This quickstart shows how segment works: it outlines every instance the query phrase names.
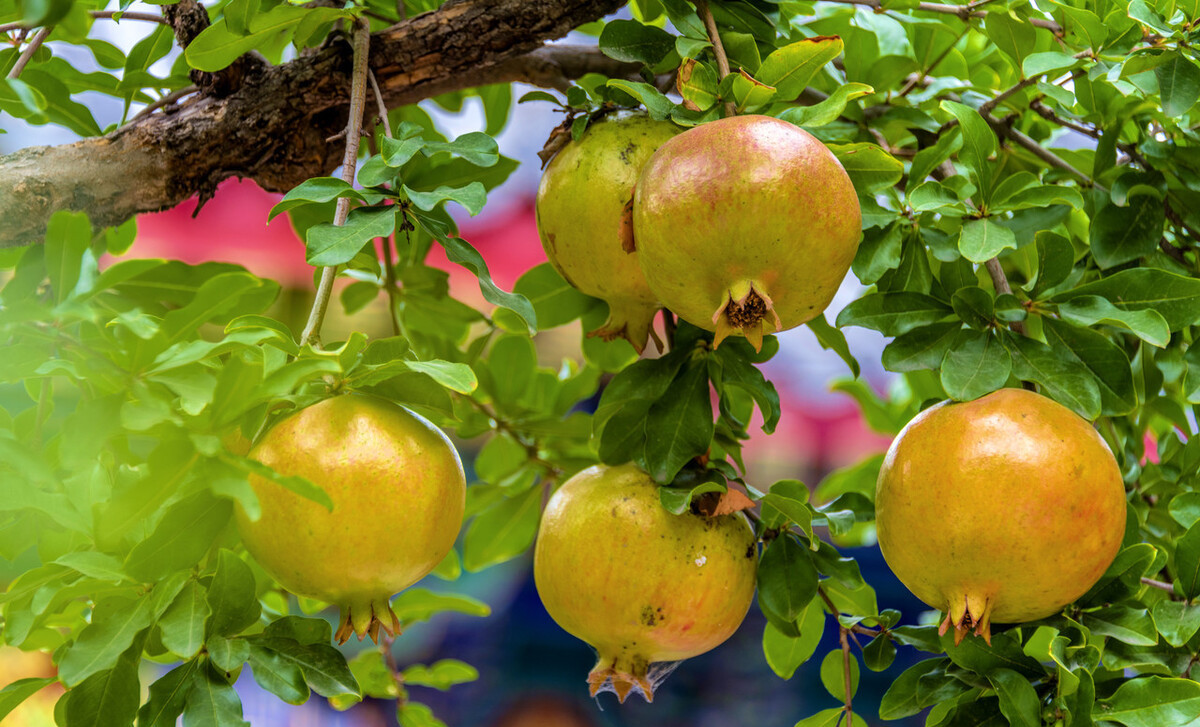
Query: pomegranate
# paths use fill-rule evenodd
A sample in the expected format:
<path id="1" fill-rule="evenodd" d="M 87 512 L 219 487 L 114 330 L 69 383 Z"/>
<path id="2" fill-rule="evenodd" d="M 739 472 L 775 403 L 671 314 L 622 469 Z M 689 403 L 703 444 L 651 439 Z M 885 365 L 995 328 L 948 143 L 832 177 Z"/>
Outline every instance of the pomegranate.
<path id="1" fill-rule="evenodd" d="M 759 350 L 763 334 L 799 326 L 820 314 L 831 301 L 854 258 L 861 232 L 861 213 L 855 189 L 839 161 L 819 140 L 800 128 L 771 117 L 751 115 L 727 118 L 697 126 L 662 144 L 646 164 L 638 180 L 633 204 L 633 231 L 640 263 L 651 290 L 662 304 L 692 324 L 716 332 L 714 346 L 733 333 L 743 335 Z"/>
<path id="2" fill-rule="evenodd" d="M 288 416 L 267 432 L 248 454 L 281 474 L 304 477 L 323 489 L 333 502 L 333 512 L 270 481 L 253 475 L 250 481 L 261 503 L 262 516 L 253 523 L 239 507 L 236 522 L 247 549 L 280 584 L 298 594 L 338 604 L 343 611 L 336 639 L 342 644 L 352 633 L 376 639 L 380 627 L 393 636 L 399 627 L 388 598 L 427 575 L 451 549 L 462 524 L 465 504 L 465 478 L 458 454 L 443 432 L 423 418 L 392 402 L 352 393 L 327 399 Z"/>
<path id="3" fill-rule="evenodd" d="M 1105 443 L 1088 422 L 1053 400 L 1023 389 L 1003 389 L 968 403 L 943 403 L 927 409 L 908 423 L 891 445 L 878 477 L 876 500 L 879 543 L 886 560 L 899 579 L 924 603 L 946 612 L 941 634 L 953 627 L 957 644 L 971 628 L 990 642 L 990 623 L 1019 623 L 1050 616 L 1085 593 L 1103 574 L 1120 549 L 1126 521 L 1125 491 L 1118 465 Z"/>
<path id="4" fill-rule="evenodd" d="M 615 467 L 593 466 L 570 478 L 551 498 L 542 517 L 535 549 L 534 571 L 536 587 L 548 612 L 562 628 L 596 648 L 599 660 L 587 679 L 592 696 L 608 684 L 622 702 L 634 688 L 652 702 L 654 685 L 649 674 L 651 664 L 685 659 L 709 651 L 726 640 L 740 625 L 753 599 L 757 559 L 754 535 L 743 516 L 735 514 L 709 518 L 695 514 L 672 515 L 661 506 L 657 486 L 650 476 L 630 464 Z"/>
<path id="5" fill-rule="evenodd" d="M 568 283 L 583 293 L 607 301 L 610 311 L 609 319 L 591 334 L 609 340 L 624 336 L 640 354 L 653 331 L 652 322 L 659 305 L 647 284 L 630 246 L 623 243 L 629 238 L 628 208 L 640 168 L 659 145 L 680 131 L 670 122 L 652 120 L 642 114 L 622 117 L 610 117 L 592 124 L 578 141 L 569 142 L 548 165 L 539 185 L 536 206 L 538 231 L 549 261 Z"/>

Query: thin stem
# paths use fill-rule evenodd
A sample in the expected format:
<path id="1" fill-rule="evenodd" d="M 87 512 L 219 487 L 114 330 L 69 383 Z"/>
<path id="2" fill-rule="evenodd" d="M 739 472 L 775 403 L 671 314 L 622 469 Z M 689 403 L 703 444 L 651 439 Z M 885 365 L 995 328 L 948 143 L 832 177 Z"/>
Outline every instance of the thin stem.
<path id="1" fill-rule="evenodd" d="M 853 719 L 851 689 L 852 685 L 850 663 L 851 656 L 848 636 L 849 630 L 839 624 L 839 639 L 843 656 L 844 686 L 844 708 L 846 716 L 845 723 L 846 727 L 853 727 Z"/>
<path id="2" fill-rule="evenodd" d="M 388 116 L 388 111 L 375 76 L 373 72 L 368 68 L 367 75 L 376 103 L 379 117 L 384 127 L 385 133 L 388 137 L 392 137 L 393 133 Z M 403 7 L 403 0 L 398 0 L 398 4 Z"/>
<path id="3" fill-rule="evenodd" d="M 148 13 L 113 11 L 92 11 L 89 13 L 93 18 L 100 19 L 111 19 L 119 22 L 123 20 L 133 20 L 158 23 L 170 27 L 170 23 L 165 18 L 160 15 Z"/>
<path id="4" fill-rule="evenodd" d="M 674 349 L 674 339 L 677 327 L 677 323 L 673 313 L 669 310 L 663 307 L 662 311 L 664 326 L 664 334 L 666 351 L 669 353 Z"/>
<path id="5" fill-rule="evenodd" d="M 364 111 L 367 80 L 370 34 L 366 21 L 357 21 L 353 43 L 353 64 L 349 116 L 345 132 L 346 146 L 342 166 L 342 180 L 353 185 L 361 136 L 362 119 Z M 336 275 L 336 266 L 323 267 L 312 310 L 301 336 L 301 344 L 318 344 L 321 328 L 332 292 L 333 283 Z M 349 214 L 350 199 L 344 197 L 337 200 L 333 225 L 343 226 Z"/>
<path id="6" fill-rule="evenodd" d="M 979 5 L 985 4 L 982 2 L 965 5 L 952 5 L 928 2 L 920 2 L 914 10 L 954 15 L 965 21 L 971 18 L 984 18 L 988 15 L 986 11 L 973 10 Z M 871 8 L 877 12 L 881 12 L 885 10 L 879 0 L 821 0 L 827 2 L 863 6 Z M 1028 18 L 1030 24 L 1036 27 L 1049 30 L 1059 36 L 1063 33 L 1062 27 L 1054 21 L 1040 18 Z"/>
<path id="7" fill-rule="evenodd" d="M 150 114 L 156 110 L 172 103 L 186 96 L 199 91 L 199 87 L 191 85 L 163 96 L 145 107 L 130 119 L 130 123 Z"/>
<path id="8" fill-rule="evenodd" d="M 23 51 L 13 67 L 7 76 L 8 80 L 17 79 L 34 55 L 44 42 L 53 29 L 53 26 L 48 26 L 38 31 Z"/>
<path id="9" fill-rule="evenodd" d="M 1012 289 L 1000 262 L 997 256 L 985 261 L 985 267 L 991 278 L 997 294 L 1012 294 Z M 1023 336 L 1028 336 L 1026 327 L 1023 321 L 1015 321 L 1010 324 L 1010 328 L 1017 333 Z"/>
<path id="10" fill-rule="evenodd" d="M 714 19 L 706 0 L 694 0 L 698 13 L 705 26 L 709 38 L 712 43 L 720 77 L 722 79 L 729 75 L 731 71 L 727 56 Z M 736 107 L 733 102 L 724 102 L 726 116 L 736 116 Z"/>
<path id="11" fill-rule="evenodd" d="M 398 292 L 395 275 L 392 237 L 388 235 L 381 238 L 382 245 L 385 287 L 388 299 L 390 319 L 393 335 L 400 336 L 401 332 L 399 323 L 398 300 Z"/>
<path id="12" fill-rule="evenodd" d="M 1163 591 L 1170 593 L 1174 595 L 1175 591 L 1172 584 L 1145 577 L 1143 577 L 1139 580 L 1144 584 Z"/>
<path id="13" fill-rule="evenodd" d="M 1001 102 L 1024 89 L 1035 84 L 1046 76 L 1049 72 L 1028 76 L 983 104 L 978 110 L 981 115 L 988 116 Z M 1078 69 L 1067 76 L 1064 80 L 1073 80 L 1086 72 L 1082 69 Z M 1079 52 L 1074 57 L 1078 59 L 1092 55 L 1091 50 Z"/>
<path id="14" fill-rule="evenodd" d="M 952 44 L 949 44 L 928 66 L 920 72 L 912 75 L 898 94 L 899 97 L 904 97 L 910 92 L 920 83 L 948 56 L 949 52 L 955 48 L 969 29 L 965 27 Z"/>

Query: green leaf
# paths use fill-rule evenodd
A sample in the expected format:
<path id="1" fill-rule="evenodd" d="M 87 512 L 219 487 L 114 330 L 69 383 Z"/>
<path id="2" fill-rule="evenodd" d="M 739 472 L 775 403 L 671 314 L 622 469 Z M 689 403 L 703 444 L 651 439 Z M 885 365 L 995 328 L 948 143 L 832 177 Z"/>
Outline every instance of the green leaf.
<path id="1" fill-rule="evenodd" d="M 598 304 L 596 300 L 579 292 L 564 279 L 550 263 L 544 263 L 530 269 L 520 277 L 514 287 L 514 292 L 527 298 L 533 307 L 540 327 L 544 329 L 556 327 L 573 321 Z"/>
<path id="2" fill-rule="evenodd" d="M 477 388 L 478 384 L 474 371 L 467 364 L 438 360 L 426 361 L 404 361 L 405 366 L 411 370 L 426 374 L 443 386 L 458 393 L 465 394 L 470 394 Z"/>
<path id="3" fill-rule="evenodd" d="M 248 565 L 230 550 L 222 548 L 219 552 L 216 571 L 209 586 L 206 598 L 211 612 L 208 622 L 207 635 L 234 636 L 258 621 L 261 609 L 256 593 L 254 574 Z"/>
<path id="4" fill-rule="evenodd" d="M 481 167 L 490 167 L 496 164 L 500 158 L 497 141 L 487 134 L 480 132 L 469 132 L 458 137 L 451 142 L 429 141 L 424 143 L 425 152 L 430 155 L 441 152 L 445 152 L 458 157 L 473 165 Z M 483 186 L 482 180 L 479 185 Z"/>
<path id="5" fill-rule="evenodd" d="M 1170 724 L 1185 727 L 1196 724 L 1196 715 L 1200 714 L 1200 683 L 1186 679 L 1149 676 L 1128 681 L 1122 684 L 1111 697 L 1098 703 L 1092 715 L 1097 719 L 1121 723 L 1127 727 L 1163 727 Z"/>
<path id="6" fill-rule="evenodd" d="M 1022 21 L 1012 14 L 1001 12 L 988 13 L 984 21 L 985 32 L 999 50 L 1009 57 L 1014 63 L 1017 69 L 1021 69 L 1024 58 L 1034 51 L 1037 39 L 1035 29 L 1030 23 Z"/>
<path id="7" fill-rule="evenodd" d="M 1194 599 L 1200 597 L 1200 522 L 1192 525 L 1177 542 L 1175 556 L 1175 571 L 1180 590 L 1189 599 Z"/>
<path id="8" fill-rule="evenodd" d="M 223 672 L 230 673 L 240 668 L 248 660 L 250 649 L 249 642 L 243 638 L 226 638 L 218 636 L 210 636 L 207 640 L 205 646 L 209 656 L 210 662 Z"/>
<path id="9" fill-rule="evenodd" d="M 836 323 L 839 328 L 850 326 L 860 326 L 878 331 L 886 336 L 898 336 L 913 329 L 940 321 L 951 313 L 951 307 L 930 296 L 916 293 L 901 292 L 867 294 L 852 302 L 839 313 Z"/>
<path id="10" fill-rule="evenodd" d="M 1163 113 L 1169 118 L 1178 118 L 1187 113 L 1200 97 L 1200 69 L 1182 53 L 1170 53 L 1170 59 L 1155 68 L 1154 73 L 1158 83 Z"/>
<path id="11" fill-rule="evenodd" d="M 316 266 L 334 266 L 348 263 L 367 244 L 376 237 L 387 237 L 393 233 L 396 225 L 396 208 L 392 206 L 362 207 L 351 210 L 344 225 L 336 226 L 331 223 L 322 223 L 309 228 L 306 237 L 306 263 Z"/>
<path id="12" fill-rule="evenodd" d="M 153 621 L 152 598 L 146 597 L 132 598 L 123 594 L 100 599 L 93 610 L 90 624 L 83 629 L 60 662 L 58 669 L 59 679 L 69 687 L 74 687 L 97 673 L 114 668 L 123 652 L 129 649 L 140 632 L 150 626 Z"/>
<path id="13" fill-rule="evenodd" d="M 951 297 L 952 306 L 955 312 L 964 323 L 974 328 L 985 330 L 991 327 L 995 320 L 994 302 L 990 293 L 978 286 L 967 285 L 955 290 Z"/>
<path id="14" fill-rule="evenodd" d="M 361 202 L 365 201 L 362 195 L 349 184 L 340 178 L 328 177 L 309 178 L 292 189 L 277 203 L 272 207 L 268 215 L 268 221 L 285 211 L 308 204 L 317 204 L 329 202 L 342 197 L 347 197 Z M 391 139 L 384 138 L 385 143 Z"/>
<path id="15" fill-rule="evenodd" d="M 1036 239 L 1037 261 L 1037 278 L 1029 293 L 1033 299 L 1040 298 L 1044 292 L 1053 288 L 1067 279 L 1074 265 L 1074 250 L 1069 240 L 1061 236 L 1052 234 L 1037 234 Z"/>
<path id="16" fill-rule="evenodd" d="M 435 717 L 432 710 L 428 705 L 412 701 L 408 701 L 398 705 L 397 716 L 401 727 L 447 727 L 443 721 Z"/>
<path id="17" fill-rule="evenodd" d="M 818 572 L 806 550 L 790 535 L 782 534 L 770 542 L 763 552 L 757 574 L 757 582 L 759 602 L 765 610 L 787 622 L 794 622 L 802 615 L 817 593 L 818 581 Z"/>
<path id="18" fill-rule="evenodd" d="M 473 216 L 478 214 L 482 209 L 486 201 L 486 191 L 482 183 L 475 181 L 462 188 L 453 188 L 446 186 L 441 186 L 430 192 L 418 192 L 411 189 L 407 185 L 402 185 L 402 189 L 416 207 L 425 211 L 429 211 L 446 201 L 454 201 L 461 205 Z"/>
<path id="19" fill-rule="evenodd" d="M 875 91 L 873 87 L 862 83 L 848 83 L 839 85 L 829 97 L 814 105 L 790 107 L 779 114 L 778 118 L 802 127 L 814 128 L 832 123 L 844 112 L 848 103 L 852 100 L 873 94 Z"/>
<path id="20" fill-rule="evenodd" d="M 761 371 L 740 354 L 734 346 L 725 346 L 716 350 L 712 356 L 720 363 L 720 393 L 724 396 L 724 389 L 731 387 L 743 390 L 753 398 L 763 417 L 762 430 L 769 435 L 774 431 L 781 415 L 780 400 L 774 384 L 765 378 Z"/>
<path id="21" fill-rule="evenodd" d="M 628 81 L 621 79 L 611 79 L 605 84 L 611 88 L 615 88 L 628 94 L 642 102 L 651 117 L 656 120 L 663 120 L 667 119 L 676 105 L 653 86 L 645 83 Z"/>
<path id="22" fill-rule="evenodd" d="M 463 567 L 471 573 L 511 559 L 524 552 L 532 543 L 539 523 L 542 495 L 541 487 L 531 487 L 525 492 L 504 500 L 475 517 L 467 529 L 463 545 Z"/>
<path id="23" fill-rule="evenodd" d="M 249 645 L 250 650 L 248 658 L 255 683 L 289 704 L 302 704 L 308 700 L 310 692 L 302 670 L 297 662 L 272 649 L 264 647 L 256 640 L 250 640 Z"/>
<path id="24" fill-rule="evenodd" d="M 206 28 L 188 44 L 184 56 L 191 67 L 201 71 L 215 72 L 224 69 L 240 56 L 258 46 L 272 36 L 290 30 L 301 21 L 304 11 L 294 6 L 284 4 L 257 16 L 253 22 L 250 35 L 243 35 L 228 29 L 227 21 L 223 18 Z"/>
<path id="25" fill-rule="evenodd" d="M 702 360 L 690 363 L 668 388 L 663 397 L 651 406 L 646 417 L 646 435 L 645 454 L 648 471 L 659 483 L 669 483 L 688 461 L 707 452 L 711 443 L 714 427 L 707 365 Z"/>
<path id="26" fill-rule="evenodd" d="M 837 36 L 806 38 L 779 48 L 766 57 L 754 75 L 759 82 L 776 88 L 779 99 L 790 101 L 798 97 L 826 64 L 832 61 L 843 52 L 843 41 Z"/>
<path id="27" fill-rule="evenodd" d="M 1155 604 L 1152 610 L 1152 616 L 1157 629 L 1167 643 L 1174 647 L 1183 647 L 1200 629 L 1200 604 L 1189 604 L 1177 601 L 1163 600 Z"/>
<path id="28" fill-rule="evenodd" d="M 57 681 L 53 678 L 26 678 L 13 681 L 0 690 L 0 719 L 4 718 L 23 702 L 44 687 Z"/>
<path id="29" fill-rule="evenodd" d="M 216 727 L 249 727 L 249 723 L 243 719 L 242 706 L 239 696 L 230 683 L 210 665 L 194 672 L 191 682 L 191 687 L 186 696 L 183 714 L 184 724 L 209 725 Z"/>
<path id="30" fill-rule="evenodd" d="M 57 302 L 61 303 L 71 294 L 80 278 L 84 253 L 89 247 L 92 236 L 92 229 L 86 214 L 62 210 L 53 214 L 47 224 L 44 246 L 45 263 L 50 283 Z"/>
<path id="31" fill-rule="evenodd" d="M 329 511 L 333 511 L 333 504 L 328 494 L 322 489 L 307 479 L 297 476 L 284 476 L 262 463 L 246 457 L 238 457 L 230 455 L 223 455 L 223 461 L 246 474 L 257 476 L 279 485 L 299 496 L 319 504 Z"/>
<path id="32" fill-rule="evenodd" d="M 130 725 L 137 713 L 140 700 L 140 688 L 137 669 L 140 662 L 144 639 L 140 638 L 114 661 L 112 668 L 94 674 L 67 692 L 64 712 L 67 725 Z"/>
<path id="33" fill-rule="evenodd" d="M 359 687 L 344 658 L 338 650 L 329 644 L 302 644 L 290 638 L 264 636 L 252 638 L 251 654 L 256 649 L 272 651 L 284 660 L 300 668 L 313 691 L 327 698 L 349 695 L 355 697 L 362 696 Z"/>
<path id="34" fill-rule="evenodd" d="M 980 219 L 967 221 L 962 227 L 957 245 L 959 250 L 964 257 L 974 263 L 983 263 L 999 254 L 1005 249 L 1016 249 L 1017 245 L 1015 235 L 1011 230 L 988 219 Z"/>
<path id="35" fill-rule="evenodd" d="M 401 622 L 405 625 L 427 620 L 435 614 L 449 612 L 481 617 L 490 616 L 491 610 L 488 605 L 474 598 L 464 595 L 445 593 L 436 593 L 424 588 L 409 588 L 397 596 L 392 603 L 392 608 Z"/>
<path id="36" fill-rule="evenodd" d="M 852 264 L 852 271 L 864 285 L 874 284 L 889 270 L 894 269 L 900 265 L 902 245 L 905 229 L 898 223 L 894 223 L 883 229 L 873 229 L 865 231 Z"/>
<path id="37" fill-rule="evenodd" d="M 1088 369 L 1097 384 L 1101 400 L 1101 415 L 1123 415 L 1132 410 L 1137 403 L 1130 362 L 1125 352 L 1100 333 L 1049 318 L 1043 318 L 1043 329 L 1047 342 L 1056 352 L 1080 363 Z"/>
<path id="38" fill-rule="evenodd" d="M 171 507 L 150 536 L 133 548 L 124 565 L 125 571 L 142 582 L 153 582 L 168 573 L 196 565 L 210 548 L 215 537 L 224 528 L 232 513 L 232 505 L 228 500 L 217 498 L 207 491 L 200 491 L 180 501 Z"/>
<path id="39" fill-rule="evenodd" d="M 1155 561 L 1157 552 L 1153 545 L 1145 543 L 1139 543 L 1125 548 L 1120 552 L 1106 571 L 1087 593 L 1077 601 L 1082 605 L 1096 605 L 1118 601 L 1143 589 L 1140 580 Z"/>
<path id="40" fill-rule="evenodd" d="M 116 583 L 120 583 L 130 578 L 123 570 L 121 562 L 114 557 L 97 551 L 78 551 L 58 557 L 54 562 L 71 568 L 91 578 Z"/>
<path id="41" fill-rule="evenodd" d="M 827 708 L 796 723 L 793 727 L 837 727 L 841 723 L 844 712 L 844 708 Z M 859 718 L 855 720 L 855 724 L 866 724 Z"/>
<path id="42" fill-rule="evenodd" d="M 1010 355 L 995 337 L 987 332 L 963 330 L 956 337 L 942 362 L 940 379 L 943 387 L 950 397 L 959 401 L 970 401 L 1001 388 L 1007 380 L 1012 368 L 1012 361 Z"/>
<path id="43" fill-rule="evenodd" d="M 962 327 L 960 322 L 954 322 L 935 324 L 914 329 L 897 337 L 885 347 L 882 353 L 882 364 L 886 370 L 897 372 L 915 371 L 940 367 L 947 351 L 949 350 Z"/>
<path id="44" fill-rule="evenodd" d="M 163 645 L 176 655 L 186 660 L 196 656 L 204 642 L 205 624 L 211 611 L 206 600 L 206 589 L 196 581 L 190 581 L 158 620 Z"/>
<path id="45" fill-rule="evenodd" d="M 1152 345 L 1162 348 L 1166 346 L 1170 339 L 1170 330 L 1164 317 L 1153 309 L 1130 311 L 1122 310 L 1100 296 L 1084 295 L 1075 297 L 1059 305 L 1058 312 L 1062 319 L 1081 326 L 1106 325 L 1128 330 Z"/>
<path id="46" fill-rule="evenodd" d="M 868 195 L 893 186 L 903 177 L 904 167 L 902 162 L 877 145 L 859 142 L 850 144 L 830 144 L 829 148 L 837 157 L 860 195 Z"/>
<path id="47" fill-rule="evenodd" d="M 998 697 L 1001 711 L 1013 727 L 1041 727 L 1040 705 L 1037 693 L 1026 677 L 1010 669 L 1000 668 L 987 673 L 987 677 L 995 689 Z"/>
<path id="48" fill-rule="evenodd" d="M 1093 374 L 1081 363 L 1064 350 L 1046 345 L 1034 339 L 1019 335 L 1004 335 L 1003 341 L 1012 361 L 1012 373 L 1019 379 L 1038 383 L 1046 395 L 1071 409 L 1089 421 L 1095 420 L 1101 413 L 1101 397 L 1099 387 Z"/>
<path id="49" fill-rule="evenodd" d="M 1153 308 L 1165 319 L 1171 331 L 1176 331 L 1200 321 L 1200 279 L 1186 277 L 1155 268 L 1138 268 L 1121 271 L 1099 280 L 1081 285 L 1054 295 L 1048 300 L 1059 303 L 1086 295 L 1100 295 L 1121 310 L 1134 311 Z"/>
<path id="50" fill-rule="evenodd" d="M 1116 606 L 1111 606 L 1106 608 L 1083 614 L 1081 621 L 1094 635 L 1111 637 L 1128 644 L 1139 646 L 1154 646 L 1157 642 L 1157 630 L 1150 614 L 1147 610 Z"/>
<path id="51" fill-rule="evenodd" d="M 997 140 L 995 134 L 975 109 L 953 101 L 943 101 L 940 106 L 957 119 L 962 130 L 963 144 L 959 157 L 971 171 L 982 198 L 985 202 L 990 199 L 990 191 L 992 174 L 987 160 L 997 151 Z"/>
<path id="52" fill-rule="evenodd" d="M 1071 68 L 1081 61 L 1071 54 L 1055 51 L 1045 51 L 1031 54 L 1025 58 L 1022 64 L 1022 69 L 1025 77 L 1034 77 L 1061 71 Z"/>
<path id="53" fill-rule="evenodd" d="M 405 685 L 414 685 L 431 687 L 444 691 L 455 685 L 477 680 L 479 676 L 477 669 L 471 665 L 455 659 L 442 659 L 430 665 L 412 665 L 401 671 Z"/>
<path id="54" fill-rule="evenodd" d="M 868 669 L 878 672 L 888 669 L 894 661 L 897 650 L 894 642 L 887 634 L 881 634 L 870 641 L 863 649 L 863 660 Z"/>
<path id="55" fill-rule="evenodd" d="M 1157 250 L 1165 221 L 1165 211 L 1161 200 L 1152 195 L 1145 194 L 1130 198 L 1126 207 L 1119 207 L 1113 204 L 1106 205 L 1093 216 L 1090 228 L 1090 245 L 1092 254 L 1101 269 L 1106 269 L 1141 258 Z"/>
<path id="56" fill-rule="evenodd" d="M 810 320 L 806 325 L 815 336 L 822 349 L 834 351 L 847 365 L 856 379 L 861 373 L 860 365 L 850 351 L 845 335 L 841 330 L 830 325 L 823 313 Z"/>
<path id="57" fill-rule="evenodd" d="M 908 668 L 894 680 L 883 695 L 879 710 L 880 718 L 887 720 L 893 720 L 917 714 L 930 703 L 920 699 L 918 688 L 923 678 L 929 675 L 944 678 L 944 667 L 949 661 L 943 658 L 923 660 Z"/>
<path id="58" fill-rule="evenodd" d="M 658 27 L 645 25 L 634 20 L 617 19 L 607 23 L 601 33 L 598 42 L 600 50 L 604 55 L 619 61 L 645 64 L 649 66 L 655 66 L 674 50 L 675 44 L 674 36 Z"/>
<path id="59" fill-rule="evenodd" d="M 791 678 L 799 666 L 807 661 L 815 652 L 821 639 L 825 619 L 823 609 L 814 600 L 804 611 L 803 615 L 798 619 L 800 636 L 796 637 L 786 635 L 770 622 L 765 623 L 763 638 L 763 649 L 766 660 L 771 669 L 781 678 L 786 680 Z"/>
<path id="60" fill-rule="evenodd" d="M 843 702 L 847 701 L 845 678 L 847 665 L 842 650 L 832 650 L 823 658 L 820 670 L 820 678 L 827 691 L 837 700 Z M 857 659 L 854 655 L 850 654 L 848 667 L 850 676 L 850 693 L 849 698 L 853 698 L 857 690 L 860 678 L 860 670 Z"/>

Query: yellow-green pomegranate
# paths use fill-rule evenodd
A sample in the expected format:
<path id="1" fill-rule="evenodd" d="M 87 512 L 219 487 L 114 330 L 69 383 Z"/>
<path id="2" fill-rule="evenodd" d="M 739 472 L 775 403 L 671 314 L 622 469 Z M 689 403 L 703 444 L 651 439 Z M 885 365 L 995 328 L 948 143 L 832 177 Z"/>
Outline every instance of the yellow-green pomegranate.
<path id="1" fill-rule="evenodd" d="M 897 435 L 884 460 L 877 483 L 876 504 L 879 543 L 886 560 L 899 579 L 922 601 L 947 613 L 940 633 L 953 627 L 957 644 L 971 628 L 990 642 L 990 623 L 1017 623 L 1048 617 L 1084 594 L 1108 568 L 1120 548 L 1126 520 L 1125 490 L 1117 463 L 1105 443 L 1088 422 L 1051 399 L 1020 389 L 1003 389 L 969 403 L 942 403 L 919 414 Z"/>
<path id="2" fill-rule="evenodd" d="M 831 301 L 853 260 L 861 234 L 861 212 L 854 187 L 837 158 L 815 137 L 794 125 L 767 116 L 750 115 L 727 118 L 697 126 L 664 143 L 647 162 L 637 182 L 633 208 L 633 232 L 639 259 L 649 287 L 661 303 L 689 322 L 716 333 L 715 345 L 731 334 L 744 335 L 758 349 L 764 334 L 799 326 L 820 314 Z"/>
<path id="3" fill-rule="evenodd" d="M 461 527 L 465 503 L 465 478 L 458 454 L 443 432 L 425 419 L 396 404 L 373 397 L 351 394 L 324 400 L 288 416 L 267 432 L 248 454 L 281 474 L 300 476 L 322 488 L 333 502 L 333 511 L 256 475 L 249 480 L 261 503 L 262 517 L 252 522 L 239 507 L 236 520 L 247 549 L 279 583 L 294 593 L 334 603 L 343 609 L 337 640 L 343 643 L 352 633 L 376 639 L 380 627 L 393 636 L 400 626 L 388 603 L 391 596 L 427 575 L 451 549 Z"/>
<path id="4" fill-rule="evenodd" d="M 690 513 L 675 516 L 661 507 L 657 486 L 651 477 L 632 465 L 592 467 L 570 478 L 551 498 L 542 518 L 535 549 L 534 573 L 537 590 L 548 612 L 562 628 L 596 648 L 599 660 L 587 678 L 592 696 L 609 684 L 622 702 L 635 687 L 651 702 L 654 688 L 647 672 L 651 664 L 685 659 L 709 651 L 725 641 L 740 625 L 753 599 L 757 559 L 755 538 L 743 515 L 733 514 L 710 519 Z"/>
<path id="5" fill-rule="evenodd" d="M 679 128 L 669 122 L 652 120 L 643 115 L 612 117 L 591 124 L 579 140 L 569 142 L 547 166 L 537 193 L 536 211 L 539 234 L 549 261 L 568 283 L 585 294 L 605 300 L 611 312 L 607 322 L 591 333 L 609 340 L 624 336 L 640 353 L 653 333 L 652 320 L 659 306 L 645 280 L 634 253 L 627 243 L 630 233 L 627 208 L 632 198 L 634 185 L 645 161 L 663 142 L 679 133 Z"/>

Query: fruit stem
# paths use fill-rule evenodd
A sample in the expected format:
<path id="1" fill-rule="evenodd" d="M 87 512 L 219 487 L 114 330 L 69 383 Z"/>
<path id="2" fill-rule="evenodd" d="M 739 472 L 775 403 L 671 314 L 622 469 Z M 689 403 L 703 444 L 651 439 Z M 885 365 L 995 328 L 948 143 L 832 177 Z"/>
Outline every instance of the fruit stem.
<path id="1" fill-rule="evenodd" d="M 849 629 L 839 623 L 839 637 L 843 658 L 844 686 L 844 710 L 846 715 L 845 724 L 846 727 L 853 727 L 853 719 L 851 689 L 852 683 L 851 677 L 850 660 L 851 656 L 848 635 Z"/>
<path id="2" fill-rule="evenodd" d="M 1166 592 L 1175 595 L 1174 587 L 1172 584 L 1146 577 L 1142 577 L 1140 582 L 1146 585 Z"/>
<path id="3" fill-rule="evenodd" d="M 342 166 L 342 180 L 353 185 L 361 136 L 362 119 L 364 110 L 367 80 L 369 45 L 369 25 L 362 19 L 355 21 L 355 31 L 353 43 L 353 65 L 349 115 L 345 133 L 346 145 Z M 318 345 L 320 332 L 331 295 L 337 266 L 323 267 L 312 309 L 300 339 L 301 345 L 309 344 Z M 349 213 L 350 198 L 342 197 L 337 200 L 333 224 L 338 227 L 344 225 Z"/>
<path id="4" fill-rule="evenodd" d="M 731 73 L 727 56 L 716 25 L 715 20 L 708 6 L 707 0 L 694 0 L 699 16 L 704 24 L 709 38 L 712 43 L 720 76 L 722 80 Z M 726 101 L 724 105 L 726 116 L 731 117 L 736 115 L 736 105 L 732 102 Z"/>

